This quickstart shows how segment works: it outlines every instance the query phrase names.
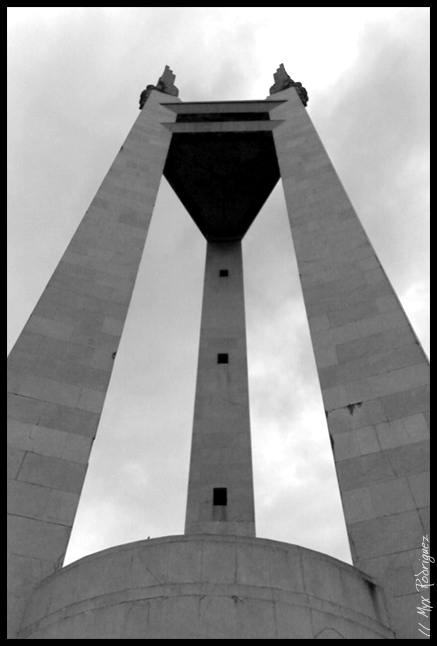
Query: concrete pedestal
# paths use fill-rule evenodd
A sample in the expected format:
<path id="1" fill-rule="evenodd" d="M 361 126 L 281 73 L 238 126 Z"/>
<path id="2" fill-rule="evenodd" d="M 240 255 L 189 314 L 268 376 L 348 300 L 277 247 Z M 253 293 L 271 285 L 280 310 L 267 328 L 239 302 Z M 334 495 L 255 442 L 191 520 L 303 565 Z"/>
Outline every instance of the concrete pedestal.
<path id="1" fill-rule="evenodd" d="M 394 635 L 388 627 L 382 592 L 369 577 L 351 566 L 328 556 L 290 544 L 248 537 L 211 535 L 183 535 L 141 541 L 112 548 L 84 558 L 62 569 L 44 581 L 34 594 L 27 608 L 19 639 L 334 639 L 391 639 Z"/>

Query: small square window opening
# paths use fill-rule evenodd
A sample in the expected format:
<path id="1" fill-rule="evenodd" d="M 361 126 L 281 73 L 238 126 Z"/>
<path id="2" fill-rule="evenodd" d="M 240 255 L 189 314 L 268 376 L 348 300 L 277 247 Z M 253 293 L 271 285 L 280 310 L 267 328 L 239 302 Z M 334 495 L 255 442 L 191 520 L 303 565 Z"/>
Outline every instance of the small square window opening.
<path id="1" fill-rule="evenodd" d="M 227 504 L 227 489 L 225 488 L 214 488 L 213 491 L 213 505 L 216 506 L 226 506 Z"/>
<path id="2" fill-rule="evenodd" d="M 217 363 L 220 364 L 228 364 L 229 362 L 229 355 L 226 353 L 218 353 L 217 358 Z"/>
<path id="3" fill-rule="evenodd" d="M 229 275 L 229 270 L 225 269 L 221 269 L 220 271 L 219 269 L 219 276 L 222 277 L 228 277 Z"/>

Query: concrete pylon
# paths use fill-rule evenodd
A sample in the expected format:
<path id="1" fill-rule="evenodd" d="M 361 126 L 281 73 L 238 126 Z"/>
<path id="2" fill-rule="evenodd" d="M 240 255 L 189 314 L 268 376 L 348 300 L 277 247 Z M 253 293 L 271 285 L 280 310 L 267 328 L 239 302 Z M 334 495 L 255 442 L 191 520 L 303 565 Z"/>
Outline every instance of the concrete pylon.
<path id="1" fill-rule="evenodd" d="M 208 243 L 207 250 L 194 417 L 185 534 L 210 533 L 255 536 L 255 519 L 250 427 L 247 360 L 242 254 L 241 241 L 220 243 Z"/>
<path id="2" fill-rule="evenodd" d="M 168 67 L 156 86 L 148 86 L 139 99 L 142 111 L 10 355 L 10 588 L 9 638 L 30 639 L 298 639 L 366 639 L 419 638 L 416 612 L 421 599 L 415 583 L 429 535 L 425 516 L 427 505 L 428 363 L 307 114 L 308 93 L 279 66 L 267 101 L 181 103 Z M 62 568 L 62 563 L 148 229 L 162 173 L 166 177 L 207 240 L 207 253 L 185 534 L 113 547 Z M 255 537 L 241 241 L 280 177 L 283 185 L 355 567 L 307 549 Z"/>
<path id="3" fill-rule="evenodd" d="M 422 604 L 414 574 L 422 570 L 423 544 L 429 546 L 429 365 L 426 357 L 305 109 L 297 86 L 275 91 L 268 99 L 285 101 L 271 112 L 272 118 L 284 121 L 273 133 L 307 315 L 332 446 L 353 561 L 356 566 L 375 577 L 385 590 L 391 623 L 398 639 L 418 639 L 417 606 Z"/>
<path id="4" fill-rule="evenodd" d="M 174 114 L 163 107 L 166 101 L 179 101 L 176 97 L 152 89 L 146 102 L 8 358 L 8 557 L 8 636 L 14 638 L 28 595 L 42 580 L 62 566 L 89 459 L 139 266 L 171 138 L 170 133 L 159 123 L 174 120 Z"/>

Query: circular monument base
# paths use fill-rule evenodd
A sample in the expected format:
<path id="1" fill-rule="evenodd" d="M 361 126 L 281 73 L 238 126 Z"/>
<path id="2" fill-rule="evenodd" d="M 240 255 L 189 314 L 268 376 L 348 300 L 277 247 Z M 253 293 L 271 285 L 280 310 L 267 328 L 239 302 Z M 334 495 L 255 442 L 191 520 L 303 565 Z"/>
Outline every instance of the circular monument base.
<path id="1" fill-rule="evenodd" d="M 367 576 L 352 566 L 325 555 L 293 545 L 270 540 L 236 536 L 204 535 L 180 535 L 136 542 L 104 550 L 69 565 L 45 580 L 33 594 L 27 608 L 19 639 L 338 639 L 394 639 L 387 621 L 381 590 Z"/>

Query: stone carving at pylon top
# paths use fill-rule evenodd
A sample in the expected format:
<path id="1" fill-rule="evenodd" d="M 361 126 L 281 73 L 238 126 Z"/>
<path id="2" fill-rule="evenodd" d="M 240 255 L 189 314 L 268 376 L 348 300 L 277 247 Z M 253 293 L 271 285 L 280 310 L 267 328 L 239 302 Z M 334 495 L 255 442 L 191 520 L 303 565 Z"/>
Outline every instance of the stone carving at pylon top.
<path id="1" fill-rule="evenodd" d="M 140 102 L 139 109 L 142 109 L 150 94 L 152 90 L 157 90 L 161 92 L 175 96 L 178 96 L 179 92 L 178 88 L 174 84 L 175 78 L 176 78 L 169 66 L 166 65 L 163 73 L 159 79 L 156 85 L 149 84 L 144 91 L 140 94 Z"/>
<path id="2" fill-rule="evenodd" d="M 286 89 L 290 87 L 296 87 L 297 92 L 304 106 L 306 106 L 308 102 L 308 94 L 306 90 L 302 85 L 302 83 L 293 81 L 288 74 L 285 69 L 283 64 L 281 64 L 274 75 L 274 79 L 275 83 L 270 89 L 269 94 L 271 95 Z"/>

